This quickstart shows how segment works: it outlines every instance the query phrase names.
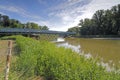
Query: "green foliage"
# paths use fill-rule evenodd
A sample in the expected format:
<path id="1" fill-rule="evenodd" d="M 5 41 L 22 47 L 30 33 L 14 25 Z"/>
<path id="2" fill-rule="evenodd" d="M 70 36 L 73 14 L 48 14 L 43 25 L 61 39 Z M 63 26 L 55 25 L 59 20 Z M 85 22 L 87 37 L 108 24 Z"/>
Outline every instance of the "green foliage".
<path id="1" fill-rule="evenodd" d="M 76 36 L 80 36 L 80 27 L 76 26 L 76 27 L 69 28 L 68 31 L 69 32 L 76 32 L 75 36 L 76 34 Z"/>
<path id="2" fill-rule="evenodd" d="M 120 80 L 120 72 L 109 72 L 105 71 L 105 70 L 102 66 L 98 66 L 96 63 L 96 60 L 91 59 L 87 59 L 74 52 L 70 49 L 66 49 L 62 47 L 58 47 L 54 44 L 46 41 L 40 41 L 34 40 L 30 38 L 26 38 L 21 36 L 16 36 L 16 41 L 17 45 L 20 49 L 20 54 L 18 54 L 18 57 L 16 61 L 12 66 L 12 68 L 11 72 L 17 73 L 15 72 L 22 73 L 21 78 L 17 80 L 23 79 L 24 80 L 28 80 L 29 77 L 34 76 L 41 76 L 45 77 L 45 80 Z"/>
<path id="3" fill-rule="evenodd" d="M 46 26 L 40 26 L 40 29 L 43 30 L 48 30 L 50 29 Z"/>
<path id="4" fill-rule="evenodd" d="M 25 28 L 36 29 L 40 29 L 38 24 L 32 22 L 28 22 L 25 27 Z"/>
<path id="5" fill-rule="evenodd" d="M 78 35 L 120 35 L 120 4 L 116 5 L 118 6 L 114 6 L 109 10 L 99 10 L 95 12 L 92 18 L 93 19 L 89 19 L 85 18 L 84 20 L 80 20 L 80 22 L 78 26 L 81 26 L 81 28 L 78 28 L 80 29 L 73 31 L 80 34 Z M 77 28 L 73 27 L 72 30 L 76 29 Z"/>
<path id="6" fill-rule="evenodd" d="M 9 19 L 9 16 L 4 15 L 0 14 L 0 29 L 1 27 L 5 28 L 3 27 L 16 28 L 24 28 L 35 29 L 46 30 L 50 29 L 46 26 L 40 26 L 37 24 L 32 22 L 28 22 L 25 24 L 23 24 L 19 21 L 15 19 Z"/>
<path id="7" fill-rule="evenodd" d="M 53 41 L 57 40 L 58 35 L 56 34 L 40 34 L 39 37 L 40 40 L 51 41 Z"/>

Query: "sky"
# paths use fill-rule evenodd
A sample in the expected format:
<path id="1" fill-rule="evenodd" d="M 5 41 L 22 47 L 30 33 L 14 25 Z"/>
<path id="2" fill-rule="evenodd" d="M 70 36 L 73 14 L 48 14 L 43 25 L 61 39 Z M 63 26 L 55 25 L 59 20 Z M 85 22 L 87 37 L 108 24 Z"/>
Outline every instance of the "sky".
<path id="1" fill-rule="evenodd" d="M 92 16 L 97 10 L 104 9 L 104 10 L 109 9 L 113 6 L 119 4 L 120 4 L 120 0 L 0 0 L 0 14 L 8 15 L 11 19 L 16 19 L 23 23 L 30 22 L 34 22 L 40 25 L 44 25 L 48 26 L 50 30 L 62 31 L 66 31 L 71 27 L 77 26 L 80 20 L 86 18 L 92 18 Z"/>

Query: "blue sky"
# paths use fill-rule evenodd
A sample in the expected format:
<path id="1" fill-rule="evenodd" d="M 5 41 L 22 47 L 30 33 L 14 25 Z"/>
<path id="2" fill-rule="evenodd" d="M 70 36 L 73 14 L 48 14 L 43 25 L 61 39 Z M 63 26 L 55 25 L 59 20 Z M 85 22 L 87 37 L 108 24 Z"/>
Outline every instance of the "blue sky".
<path id="1" fill-rule="evenodd" d="M 34 22 L 40 25 L 47 25 L 50 29 L 51 30 L 63 31 L 67 31 L 68 28 L 75 26 L 78 24 L 80 19 L 89 18 L 93 17 L 92 16 L 95 12 L 96 11 L 100 9 L 109 9 L 113 6 L 119 4 L 120 4 L 120 0 L 0 0 L 0 13 L 3 14 L 7 15 L 11 18 L 17 19 L 18 20 L 24 23 L 29 22 Z"/>

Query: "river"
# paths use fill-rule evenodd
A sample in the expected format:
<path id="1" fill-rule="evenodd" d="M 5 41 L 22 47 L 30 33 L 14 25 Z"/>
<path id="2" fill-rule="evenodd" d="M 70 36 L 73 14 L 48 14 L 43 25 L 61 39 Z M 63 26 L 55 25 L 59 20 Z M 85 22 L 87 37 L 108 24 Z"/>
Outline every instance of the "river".
<path id="1" fill-rule="evenodd" d="M 89 57 L 93 58 L 98 59 L 102 62 L 100 62 L 103 66 L 107 67 L 108 71 L 109 70 L 113 69 L 113 67 L 117 67 L 120 68 L 120 39 L 96 39 L 96 38 L 94 39 L 90 38 L 92 39 L 88 38 L 68 38 L 64 39 L 62 38 L 58 38 L 58 41 L 60 41 L 58 44 L 57 42 L 58 46 L 62 46 L 66 48 L 70 48 L 74 51 L 80 54 L 81 55 L 85 56 L 87 58 L 91 58 Z"/>

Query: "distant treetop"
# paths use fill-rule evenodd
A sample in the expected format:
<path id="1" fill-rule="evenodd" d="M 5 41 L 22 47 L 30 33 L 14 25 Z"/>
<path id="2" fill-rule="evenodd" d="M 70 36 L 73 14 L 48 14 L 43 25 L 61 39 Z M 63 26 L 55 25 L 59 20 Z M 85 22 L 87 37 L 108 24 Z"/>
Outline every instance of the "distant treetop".
<path id="1" fill-rule="evenodd" d="M 10 19 L 9 16 L 0 14 L 0 28 L 23 28 L 36 29 L 44 30 L 48 30 L 50 29 L 46 26 L 41 26 L 33 22 L 28 22 L 24 24 L 19 21 L 15 19 Z"/>

